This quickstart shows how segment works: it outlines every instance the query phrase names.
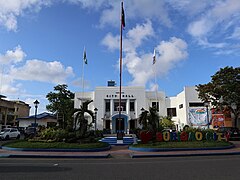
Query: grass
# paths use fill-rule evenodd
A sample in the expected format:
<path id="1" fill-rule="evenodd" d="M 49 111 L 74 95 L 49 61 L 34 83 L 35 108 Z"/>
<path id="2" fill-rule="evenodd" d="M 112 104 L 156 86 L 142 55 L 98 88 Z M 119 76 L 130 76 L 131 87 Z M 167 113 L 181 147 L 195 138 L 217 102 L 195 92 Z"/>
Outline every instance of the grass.
<path id="1" fill-rule="evenodd" d="M 225 147 L 231 145 L 231 143 L 224 141 L 188 141 L 186 142 L 157 142 L 145 144 L 140 144 L 132 145 L 132 147 L 141 148 L 202 148 L 219 147 Z"/>
<path id="2" fill-rule="evenodd" d="M 21 141 L 17 141 L 4 144 L 3 146 L 14 148 L 25 148 L 42 149 L 86 149 L 101 148 L 108 147 L 109 145 L 108 143 L 98 142 L 94 143 L 82 144 L 74 143 L 56 142 L 35 142 L 23 141 L 19 140 Z"/>

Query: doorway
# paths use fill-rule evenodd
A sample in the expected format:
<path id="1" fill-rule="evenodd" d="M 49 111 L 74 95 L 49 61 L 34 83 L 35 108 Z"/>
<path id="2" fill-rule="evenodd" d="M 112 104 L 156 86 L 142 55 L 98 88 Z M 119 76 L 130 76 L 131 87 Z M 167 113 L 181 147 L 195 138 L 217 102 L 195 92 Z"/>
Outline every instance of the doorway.
<path id="1" fill-rule="evenodd" d="M 124 123 L 124 118 L 116 118 L 116 132 L 120 130 L 120 131 L 124 131 L 125 128 Z"/>

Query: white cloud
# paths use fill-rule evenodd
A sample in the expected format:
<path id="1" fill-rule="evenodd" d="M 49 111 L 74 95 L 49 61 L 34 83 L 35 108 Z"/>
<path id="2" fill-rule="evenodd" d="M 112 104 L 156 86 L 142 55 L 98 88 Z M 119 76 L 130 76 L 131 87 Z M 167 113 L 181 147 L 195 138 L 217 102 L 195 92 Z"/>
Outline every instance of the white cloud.
<path id="1" fill-rule="evenodd" d="M 51 4 L 51 0 L 11 0 L 6 2 L 6 0 L 0 0 L 0 26 L 3 26 L 7 28 L 7 30 L 12 31 L 16 31 L 17 29 L 17 20 L 18 16 L 23 16 L 25 11 L 32 12 L 38 12 L 41 8 L 45 6 L 49 6 Z"/>
<path id="2" fill-rule="evenodd" d="M 133 78 L 132 82 L 130 82 L 130 85 L 146 85 L 147 82 L 154 79 L 155 74 L 155 72 L 157 77 L 165 76 L 169 71 L 177 66 L 179 62 L 180 62 L 188 57 L 187 49 L 187 45 L 185 41 L 181 39 L 174 37 L 173 37 L 168 41 L 161 41 L 159 44 L 155 49 L 156 49 L 156 62 L 153 66 L 152 63 L 152 53 L 148 53 L 141 55 L 127 53 L 126 57 L 123 59 L 127 62 L 125 64 L 129 73 L 131 74 Z M 151 89 L 157 87 L 153 86 L 155 87 L 151 87 Z"/>
<path id="3" fill-rule="evenodd" d="M 154 36 L 155 34 L 154 30 L 152 26 L 152 24 L 150 20 L 147 20 L 147 22 L 141 25 L 139 24 L 135 25 L 137 26 L 131 29 L 127 32 L 127 36 L 125 40 L 124 41 L 126 45 L 125 46 L 125 51 L 130 51 L 135 49 L 141 45 L 143 41 L 143 40 L 147 40 L 150 37 Z"/>
<path id="4" fill-rule="evenodd" d="M 208 42 L 208 39 L 206 38 L 199 38 L 198 41 L 199 44 L 207 48 L 215 48 L 220 49 L 228 46 L 228 43 L 222 42 L 216 43 L 212 43 Z"/>
<path id="5" fill-rule="evenodd" d="M 234 30 L 234 31 L 230 37 L 228 38 L 235 39 L 239 40 L 240 38 L 240 27 L 236 27 Z"/>
<path id="6" fill-rule="evenodd" d="M 154 83 L 151 82 L 149 86 L 149 91 L 158 91 L 159 90 L 158 87 L 159 87 L 158 84 Z"/>
<path id="7" fill-rule="evenodd" d="M 199 17 L 195 20 L 190 23 L 187 29 L 188 33 L 195 39 L 196 39 L 199 44 L 200 45 L 207 48 L 213 48 L 218 49 L 225 50 L 229 52 L 227 46 L 231 47 L 234 42 L 228 42 L 232 44 L 230 45 L 224 41 L 230 37 L 232 40 L 234 39 L 236 40 L 239 38 L 239 34 L 238 29 L 240 17 L 240 5 L 239 0 L 228 0 L 224 1 L 218 0 L 220 1 L 215 1 L 208 6 L 208 8 L 202 9 L 206 11 L 199 12 Z M 231 36 L 229 36 L 229 31 L 232 31 L 232 29 L 236 29 Z"/>
<path id="8" fill-rule="evenodd" d="M 124 43 L 123 50 L 127 52 L 131 52 L 136 50 L 135 49 L 141 45 L 143 40 L 147 40 L 150 37 L 154 36 L 155 34 L 152 24 L 150 20 L 147 20 L 146 23 L 139 25 L 141 24 L 137 24 L 136 27 L 133 28 L 129 30 L 126 34 L 126 38 L 124 38 L 123 43 Z M 119 36 L 113 36 L 113 34 L 112 33 L 108 33 L 104 38 L 102 41 L 102 44 L 106 46 L 110 50 L 114 50 L 119 49 L 119 43 L 120 39 Z"/>
<path id="9" fill-rule="evenodd" d="M 119 36 L 113 36 L 113 35 L 112 33 L 108 33 L 104 38 L 101 43 L 106 46 L 108 46 L 106 47 L 110 50 L 114 50 L 119 48 L 119 43 L 118 43 L 120 40 Z"/>
<path id="10" fill-rule="evenodd" d="M 162 41 L 156 48 L 156 54 L 157 52 L 156 59 L 157 73 L 160 74 L 165 74 L 167 73 L 173 68 L 181 61 L 187 58 L 188 57 L 187 48 L 187 43 L 183 40 L 179 38 L 173 37 L 168 41 Z"/>
<path id="11" fill-rule="evenodd" d="M 0 63 L 3 64 L 7 64 L 16 63 L 22 61 L 26 56 L 26 55 L 22 50 L 20 46 L 16 46 L 14 50 L 9 50 L 3 55 L 0 54 Z"/>
<path id="12" fill-rule="evenodd" d="M 9 74 L 15 79 L 22 80 L 28 80 L 35 81 L 48 82 L 57 84 L 66 82 L 66 78 L 73 75 L 73 69 L 70 67 L 66 67 L 66 68 L 59 62 L 58 61 L 48 62 L 35 59 L 36 60 L 28 60 L 24 66 L 20 67 L 12 67 Z"/>
<path id="13" fill-rule="evenodd" d="M 125 1 L 124 5 L 126 17 L 127 22 L 128 22 L 137 18 L 142 19 L 149 19 L 154 20 L 160 24 L 162 24 L 168 27 L 172 27 L 172 23 L 169 17 L 168 12 L 167 6 L 164 0 L 132 0 L 130 1 Z M 47 7 L 58 2 L 51 0 L 11 0 L 7 4 L 5 0 L 0 0 L 0 26 L 4 26 L 10 31 L 17 31 L 17 19 L 22 16 L 28 12 L 39 12 L 43 7 Z M 118 27 L 120 23 L 119 21 L 120 11 L 120 1 L 104 0 L 61 0 L 61 3 L 70 3 L 78 5 L 83 8 L 92 9 L 96 11 L 100 11 L 99 23 L 99 27 L 112 26 Z"/>
<path id="14" fill-rule="evenodd" d="M 125 1 L 124 3 L 124 7 L 126 16 L 126 26 L 129 27 L 128 24 L 131 20 L 136 19 L 143 19 L 143 20 L 147 19 L 156 20 L 161 24 L 166 25 L 164 26 L 170 27 L 172 26 L 172 22 L 168 16 L 168 12 L 166 7 L 165 6 L 164 0 L 147 0 L 149 1 L 143 0 L 133 0 L 129 1 Z M 112 1 L 108 0 L 108 2 L 109 6 L 105 6 L 108 7 L 104 9 L 101 15 L 100 20 L 100 26 L 102 27 L 107 25 L 111 25 L 117 27 L 119 26 L 120 6 L 120 2 Z"/>
<path id="15" fill-rule="evenodd" d="M 75 4 L 79 4 L 84 8 L 91 8 L 98 9 L 108 1 L 104 0 L 96 0 L 98 1 L 94 0 L 62 0 L 65 1 Z"/>
<path id="16" fill-rule="evenodd" d="M 214 23 L 208 19 L 202 18 L 204 19 L 201 19 L 190 24 L 188 28 L 188 32 L 193 36 L 199 38 L 203 37 L 204 36 L 211 31 L 214 25 Z"/>
<path id="17" fill-rule="evenodd" d="M 0 55 L 0 63 L 1 67 L 0 78 L 0 93 L 7 94 L 20 94 L 25 93 L 25 89 L 21 86 L 23 85 L 17 80 L 30 81 L 37 81 L 56 84 L 65 83 L 68 78 L 74 75 L 72 67 L 65 67 L 60 61 L 54 61 L 50 62 L 34 59 L 36 60 L 29 60 L 25 62 L 24 58 L 27 56 L 20 46 L 18 46 L 12 50 L 8 50 L 4 55 Z"/>
<path id="18" fill-rule="evenodd" d="M 187 50 L 187 45 L 185 41 L 179 38 L 173 37 L 168 41 L 161 41 L 156 48 L 157 54 L 157 62 L 153 67 L 152 62 L 152 52 L 148 53 L 143 52 L 139 53 L 138 50 L 143 44 L 144 41 L 150 40 L 150 38 L 154 37 L 155 33 L 153 29 L 152 24 L 149 19 L 147 22 L 141 25 L 138 25 L 127 32 L 127 36 L 123 41 L 123 49 L 124 53 L 123 64 L 126 68 L 128 72 L 132 77 L 133 81 L 129 82 L 130 85 L 135 85 L 135 86 L 139 85 L 144 86 L 148 82 L 154 78 L 154 68 L 156 68 L 156 72 L 157 76 L 161 76 L 165 75 L 181 61 L 187 58 L 188 55 Z M 119 38 L 113 36 L 108 34 L 104 39 L 102 43 L 110 49 L 119 49 Z"/>
<path id="19" fill-rule="evenodd" d="M 213 5 L 216 1 L 203 0 L 199 1 L 187 0 L 173 0 L 165 2 L 169 4 L 174 8 L 182 13 L 186 14 L 189 16 L 186 18 L 192 18 L 196 15 L 205 11 L 208 7 Z"/>
<path id="20" fill-rule="evenodd" d="M 160 23 L 168 27 L 172 27 L 172 23 L 170 19 L 168 14 L 167 7 L 164 0 L 133 0 L 129 1 L 124 1 L 124 7 L 127 21 L 130 22 L 127 20 L 132 20 L 137 18 L 148 19 L 154 19 Z M 92 0 L 64 0 L 76 4 L 80 4 L 83 8 L 87 8 L 91 9 L 100 10 L 100 7 L 102 7 L 101 11 L 100 22 L 100 27 L 108 26 L 109 25 L 117 27 L 120 25 L 119 19 L 120 15 L 120 1 L 106 0 L 98 0 L 100 1 Z"/>
<path id="21" fill-rule="evenodd" d="M 20 91 L 21 84 L 15 84 L 13 78 L 6 74 L 1 74 L 1 80 L 0 91 L 0 95 L 1 93 L 4 94 L 16 94 L 22 91 Z"/>

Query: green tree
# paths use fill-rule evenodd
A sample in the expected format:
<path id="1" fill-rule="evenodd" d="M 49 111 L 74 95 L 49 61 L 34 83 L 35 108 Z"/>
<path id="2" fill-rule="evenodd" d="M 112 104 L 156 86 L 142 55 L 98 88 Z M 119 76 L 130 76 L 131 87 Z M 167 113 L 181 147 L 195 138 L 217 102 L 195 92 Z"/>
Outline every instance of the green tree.
<path id="1" fill-rule="evenodd" d="M 166 116 L 168 117 L 164 117 L 161 119 L 161 123 L 160 123 L 163 128 L 171 128 L 171 129 L 175 127 L 175 125 L 171 118 L 172 117 Z"/>
<path id="2" fill-rule="evenodd" d="M 159 127 L 159 121 L 160 119 L 158 114 L 157 111 L 157 110 L 155 106 L 153 107 L 149 107 L 149 111 L 145 110 L 140 114 L 139 119 L 139 124 L 143 126 L 141 127 L 145 130 L 149 130 L 155 133 Z"/>
<path id="3" fill-rule="evenodd" d="M 199 93 L 199 98 L 204 101 L 209 101 L 216 108 L 222 108 L 220 109 L 226 108 L 230 109 L 230 110 L 234 115 L 234 125 L 236 128 L 237 124 L 237 120 L 240 114 L 240 67 L 235 68 L 226 66 L 228 67 L 222 68 L 218 71 L 212 76 L 211 77 L 211 82 L 210 82 L 206 84 L 200 84 L 196 86 Z"/>
<path id="4" fill-rule="evenodd" d="M 72 129 L 73 125 L 73 120 L 72 115 L 74 111 L 74 100 L 73 102 L 74 97 L 74 93 L 67 89 L 69 87 L 65 84 L 61 84 L 63 85 L 58 85 L 54 87 L 54 92 L 49 92 L 46 97 L 48 100 L 50 104 L 47 105 L 46 108 L 49 111 L 57 115 L 58 117 L 58 119 L 59 127 L 64 129 L 69 128 L 67 129 Z"/>
<path id="5" fill-rule="evenodd" d="M 76 124 L 79 124 L 79 132 L 80 138 L 84 138 L 87 133 L 86 133 L 88 129 L 89 126 L 88 121 L 86 118 L 86 114 L 90 115 L 93 121 L 94 119 L 94 115 L 93 111 L 92 111 L 88 109 L 88 105 L 92 102 L 93 102 L 93 100 L 89 100 L 85 102 L 83 102 L 83 104 L 79 107 L 81 108 L 77 110 L 74 114 L 74 122 L 75 126 L 74 126 L 76 130 Z"/>

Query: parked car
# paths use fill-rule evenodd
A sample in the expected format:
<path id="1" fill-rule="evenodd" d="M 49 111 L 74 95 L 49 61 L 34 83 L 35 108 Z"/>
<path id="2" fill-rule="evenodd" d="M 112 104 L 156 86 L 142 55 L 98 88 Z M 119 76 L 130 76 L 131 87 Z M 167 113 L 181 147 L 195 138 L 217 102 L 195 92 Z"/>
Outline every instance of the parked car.
<path id="1" fill-rule="evenodd" d="M 27 127 L 24 132 L 24 137 L 26 138 L 33 137 L 34 136 L 36 132 L 36 128 L 34 127 Z"/>
<path id="2" fill-rule="evenodd" d="M 14 139 L 12 138 L 19 139 L 20 137 L 20 131 L 19 133 L 18 129 L 14 128 L 6 128 L 2 130 L 1 130 L 0 134 L 0 138 L 3 140 Z"/>
<path id="3" fill-rule="evenodd" d="M 17 128 L 21 134 L 24 134 L 25 128 L 26 127 L 17 127 Z"/>
<path id="4" fill-rule="evenodd" d="M 240 132 L 238 128 L 234 127 L 219 127 L 217 131 L 218 132 L 223 133 L 225 136 L 228 132 L 230 136 L 229 139 L 230 140 L 240 140 Z"/>

